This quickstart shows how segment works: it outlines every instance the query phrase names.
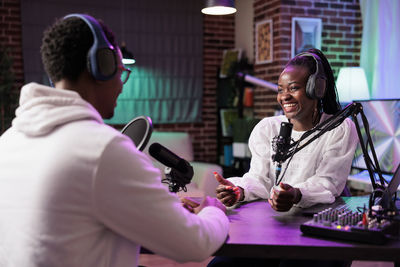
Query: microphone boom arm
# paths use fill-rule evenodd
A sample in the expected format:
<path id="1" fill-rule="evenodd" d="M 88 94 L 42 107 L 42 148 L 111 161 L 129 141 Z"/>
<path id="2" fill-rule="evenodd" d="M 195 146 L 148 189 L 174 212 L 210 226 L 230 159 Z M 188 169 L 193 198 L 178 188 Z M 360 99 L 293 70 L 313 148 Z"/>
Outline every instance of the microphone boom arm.
<path id="1" fill-rule="evenodd" d="M 329 131 L 339 126 L 347 117 L 352 116 L 354 121 L 364 158 L 370 178 L 372 186 L 374 190 L 378 187 L 385 188 L 385 184 L 386 182 L 382 174 L 369 130 L 369 124 L 362 107 L 361 103 L 357 102 L 352 102 L 342 110 L 302 135 L 299 140 L 291 144 L 291 148 L 283 160 L 285 160 L 292 156 L 328 131 Z M 361 116 L 366 133 L 367 141 L 367 145 L 369 145 L 373 158 L 373 162 L 368 153 L 367 147 L 364 142 L 364 138 L 362 135 L 360 125 L 357 118 L 358 113 Z M 305 143 L 300 146 L 300 142 L 317 131 L 319 131 Z M 380 183 L 378 186 L 375 180 L 374 171 L 378 174 Z"/>

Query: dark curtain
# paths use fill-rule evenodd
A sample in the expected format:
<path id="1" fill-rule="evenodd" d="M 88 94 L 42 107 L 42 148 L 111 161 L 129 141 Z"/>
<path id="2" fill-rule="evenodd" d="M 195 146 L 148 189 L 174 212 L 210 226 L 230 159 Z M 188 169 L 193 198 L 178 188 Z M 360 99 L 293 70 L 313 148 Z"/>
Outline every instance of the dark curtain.
<path id="1" fill-rule="evenodd" d="M 123 89 L 123 93 L 119 96 L 115 116 L 106 122 L 112 124 L 125 124 L 136 116 L 145 115 L 151 117 L 154 123 L 172 123 L 197 122 L 201 120 L 202 88 L 202 41 L 203 35 L 202 28 L 201 1 L 175 0 L 170 1 L 158 0 L 149 0 L 145 1 L 126 1 L 125 6 L 124 18 L 125 24 L 123 37 L 126 41 L 127 47 L 133 54 L 136 60 L 135 64 L 131 66 L 132 72 L 131 76 Z"/>

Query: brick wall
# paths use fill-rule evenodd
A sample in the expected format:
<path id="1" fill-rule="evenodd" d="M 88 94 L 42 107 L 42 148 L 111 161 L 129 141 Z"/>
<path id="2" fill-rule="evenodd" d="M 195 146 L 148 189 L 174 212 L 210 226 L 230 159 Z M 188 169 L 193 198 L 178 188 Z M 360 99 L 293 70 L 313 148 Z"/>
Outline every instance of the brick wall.
<path id="1" fill-rule="evenodd" d="M 336 77 L 340 67 L 347 66 L 359 66 L 362 31 L 362 24 L 360 8 L 358 0 L 281 0 L 254 0 L 254 23 L 270 18 L 273 20 L 273 63 L 255 65 L 255 76 L 262 79 L 277 83 L 281 71 L 283 67 L 291 57 L 291 25 L 292 17 L 309 17 L 322 19 L 322 42 L 321 49 L 325 54 L 330 62 Z M 275 98 L 275 94 L 264 88 L 257 88 L 255 91 L 254 104 L 256 117 L 260 118 L 272 115 L 277 104 Z"/>
<path id="2" fill-rule="evenodd" d="M 24 81 L 23 68 L 22 45 L 21 19 L 20 0 L 0 0 L 0 46 L 9 50 L 8 55 L 12 60 L 13 64 L 11 70 L 14 77 L 14 84 L 11 90 L 5 95 L 1 95 L 2 99 L 0 109 L 0 134 L 2 134 L 10 125 L 15 113 L 15 110 L 19 96 L 19 90 Z M 3 103 L 5 99 L 5 103 Z"/>
<path id="3" fill-rule="evenodd" d="M 234 46 L 234 15 L 222 16 L 203 15 L 203 32 L 204 36 L 203 43 L 203 82 L 204 86 L 203 97 L 202 123 L 155 125 L 155 130 L 176 131 L 182 131 L 189 132 L 193 141 L 195 160 L 210 162 L 217 162 L 217 98 L 216 100 L 218 71 L 221 63 L 223 50 L 233 48 Z"/>

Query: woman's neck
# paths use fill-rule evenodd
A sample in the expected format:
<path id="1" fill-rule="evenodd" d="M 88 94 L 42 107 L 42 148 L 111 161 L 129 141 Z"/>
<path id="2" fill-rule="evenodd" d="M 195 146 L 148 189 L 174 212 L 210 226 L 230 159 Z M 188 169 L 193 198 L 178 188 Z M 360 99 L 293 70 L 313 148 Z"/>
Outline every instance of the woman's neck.
<path id="1" fill-rule="evenodd" d="M 316 113 L 316 116 L 313 116 L 312 120 L 309 119 L 305 121 L 301 121 L 294 119 L 290 119 L 289 122 L 293 124 L 293 130 L 302 132 L 303 131 L 307 131 L 315 127 L 319 122 L 321 118 L 321 114 L 319 111 L 317 115 Z"/>

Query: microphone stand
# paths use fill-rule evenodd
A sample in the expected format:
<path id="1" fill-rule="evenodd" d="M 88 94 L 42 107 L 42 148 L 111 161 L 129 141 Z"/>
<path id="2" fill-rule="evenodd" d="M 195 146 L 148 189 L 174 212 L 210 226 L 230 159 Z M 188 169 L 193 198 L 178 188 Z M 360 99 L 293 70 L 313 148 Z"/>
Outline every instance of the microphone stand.
<path id="1" fill-rule="evenodd" d="M 383 177 L 376 154 L 374 146 L 370 134 L 368 121 L 364 113 L 361 103 L 357 102 L 353 102 L 348 105 L 342 110 L 328 119 L 318 125 L 312 129 L 303 134 L 299 140 L 291 144 L 288 152 L 284 155 L 282 157 L 278 163 L 276 170 L 277 179 L 281 171 L 281 164 L 287 159 L 315 140 L 326 132 L 338 127 L 347 117 L 352 116 L 353 119 L 356 126 L 357 133 L 364 158 L 370 178 L 373 189 L 372 197 L 377 192 L 385 192 L 386 184 L 387 183 Z M 259 79 L 242 72 L 238 72 L 236 77 L 241 80 L 241 87 L 244 81 L 254 85 L 267 88 L 273 91 L 277 92 L 277 85 L 267 81 Z M 360 125 L 357 118 L 357 114 L 360 114 L 366 132 L 367 142 L 364 144 L 364 138 L 361 133 Z M 300 146 L 300 142 L 317 131 L 319 131 L 304 144 Z M 373 161 L 369 156 L 367 148 L 369 145 L 373 159 Z M 374 171 L 379 177 L 379 185 L 376 181 Z M 381 194 L 386 195 L 383 193 L 378 193 L 377 195 Z M 290 160 L 286 167 L 290 164 Z M 371 199 L 370 201 L 370 209 L 371 207 Z"/>
<path id="2" fill-rule="evenodd" d="M 275 186 L 278 186 L 281 180 L 279 177 L 282 168 L 282 164 L 287 158 L 285 157 L 287 154 L 290 148 L 292 128 L 293 128 L 293 124 L 285 122 L 281 122 L 281 126 L 280 131 L 278 136 L 273 139 L 273 150 L 277 152 L 272 156 L 273 161 L 278 163 L 277 164 L 275 170 Z"/>
<path id="3" fill-rule="evenodd" d="M 283 156 L 283 161 L 291 157 L 296 153 L 327 132 L 339 126 L 347 117 L 352 116 L 354 121 L 366 165 L 374 191 L 384 191 L 387 183 L 383 177 L 376 154 L 370 133 L 368 121 L 363 111 L 362 103 L 354 102 L 346 106 L 345 108 L 326 120 L 318 124 L 317 126 L 303 134 L 298 141 L 292 143 L 287 154 Z M 360 114 L 366 133 L 367 142 L 365 144 L 361 131 L 360 125 L 356 115 Z M 303 144 L 299 143 L 314 133 L 317 133 Z M 372 161 L 368 153 L 367 146 L 369 145 L 373 159 Z M 379 177 L 379 185 L 376 181 L 374 171 Z M 371 200 L 370 202 L 370 209 L 371 207 Z"/>
<path id="4" fill-rule="evenodd" d="M 185 173 L 181 172 L 174 168 L 168 167 L 164 168 L 164 173 L 166 178 L 162 180 L 162 182 L 167 183 L 170 192 L 175 193 L 180 192 L 178 191 L 183 190 L 185 192 L 187 191 L 186 186 L 186 184 L 190 183 L 191 180 L 194 174 L 193 169 L 191 165 L 188 165 L 188 171 Z"/>

